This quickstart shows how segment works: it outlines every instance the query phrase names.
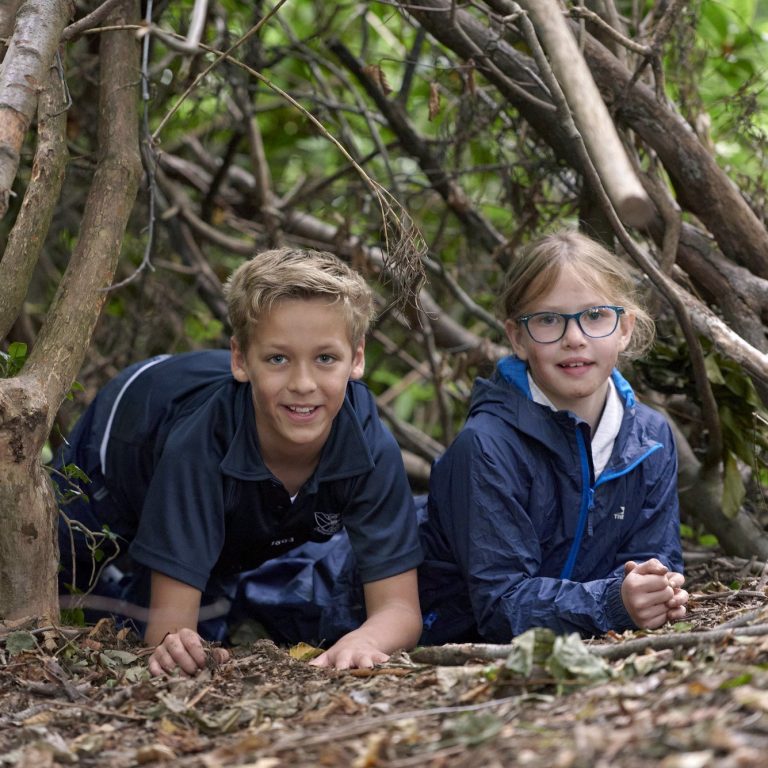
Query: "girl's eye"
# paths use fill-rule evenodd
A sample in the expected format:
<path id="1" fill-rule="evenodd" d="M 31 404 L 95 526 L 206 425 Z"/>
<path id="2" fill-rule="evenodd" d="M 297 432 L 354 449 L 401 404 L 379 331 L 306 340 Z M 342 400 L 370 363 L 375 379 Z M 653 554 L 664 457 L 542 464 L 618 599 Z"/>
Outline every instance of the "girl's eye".
<path id="1" fill-rule="evenodd" d="M 543 313 L 535 316 L 533 319 L 536 325 L 543 327 L 550 327 L 555 325 L 559 323 L 560 319 L 559 315 L 552 313 Z"/>

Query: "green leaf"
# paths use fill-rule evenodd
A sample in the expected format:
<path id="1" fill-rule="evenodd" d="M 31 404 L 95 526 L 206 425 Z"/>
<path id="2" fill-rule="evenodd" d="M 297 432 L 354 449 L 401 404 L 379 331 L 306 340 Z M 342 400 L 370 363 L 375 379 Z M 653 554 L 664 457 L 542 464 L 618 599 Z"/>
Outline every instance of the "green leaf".
<path id="1" fill-rule="evenodd" d="M 5 641 L 6 649 L 11 656 L 28 651 L 34 651 L 38 649 L 38 645 L 33 633 L 26 631 L 11 632 L 7 637 Z"/>
<path id="2" fill-rule="evenodd" d="M 753 679 L 753 674 L 746 672 L 724 681 L 719 686 L 719 690 L 726 690 L 736 688 L 751 683 Z"/>
<path id="3" fill-rule="evenodd" d="M 545 628 L 535 628 L 525 632 L 512 640 L 512 649 L 504 664 L 505 669 L 522 676 L 529 676 L 535 666 L 543 666 L 551 654 L 555 640 L 555 635 L 553 631 Z"/>
<path id="4" fill-rule="evenodd" d="M 597 682 L 611 679 L 612 671 L 609 665 L 603 659 L 592 654 L 576 632 L 565 636 L 556 637 L 551 655 L 546 664 L 546 668 L 557 680 L 571 680 L 575 678 Z"/>

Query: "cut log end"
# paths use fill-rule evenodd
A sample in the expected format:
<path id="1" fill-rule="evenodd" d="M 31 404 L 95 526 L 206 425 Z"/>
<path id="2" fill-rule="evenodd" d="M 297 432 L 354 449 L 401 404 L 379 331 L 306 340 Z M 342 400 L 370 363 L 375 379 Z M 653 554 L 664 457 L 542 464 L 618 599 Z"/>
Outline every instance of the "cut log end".
<path id="1" fill-rule="evenodd" d="M 614 202 L 619 218 L 626 224 L 633 227 L 640 228 L 648 226 L 655 215 L 655 209 L 650 199 L 645 195 L 634 194 L 625 196 L 620 200 Z"/>

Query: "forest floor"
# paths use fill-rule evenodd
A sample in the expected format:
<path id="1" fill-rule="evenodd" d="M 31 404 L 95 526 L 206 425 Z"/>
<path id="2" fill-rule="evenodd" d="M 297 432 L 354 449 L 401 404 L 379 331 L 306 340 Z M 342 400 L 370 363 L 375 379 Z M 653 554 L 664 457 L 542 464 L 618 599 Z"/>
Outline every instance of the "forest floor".
<path id="1" fill-rule="evenodd" d="M 757 564 L 700 552 L 686 559 L 691 595 L 689 619 L 678 626 L 582 642 L 575 637 L 556 641 L 539 631 L 521 636 L 513 647 L 446 647 L 396 655 L 385 665 L 372 670 L 328 671 L 311 667 L 294 653 L 263 640 L 235 652 L 231 661 L 192 678 L 149 679 L 145 651 L 106 622 L 80 630 L 0 626 L 0 765 L 40 768 L 60 765 L 125 767 L 140 765 L 271 768 L 278 766 L 426 767 L 431 768 L 525 766 L 550 768 L 636 766 L 687 768 L 768 766 L 768 575 Z"/>

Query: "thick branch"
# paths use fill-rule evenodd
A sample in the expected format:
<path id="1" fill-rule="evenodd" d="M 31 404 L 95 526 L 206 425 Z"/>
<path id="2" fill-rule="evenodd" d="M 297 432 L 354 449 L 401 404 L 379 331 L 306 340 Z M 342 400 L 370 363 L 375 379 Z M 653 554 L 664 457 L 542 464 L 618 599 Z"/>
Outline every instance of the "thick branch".
<path id="1" fill-rule="evenodd" d="M 15 19 L 21 0 L 5 0 L 0 6 L 0 39 L 4 40 L 10 37 L 12 33 Z"/>
<path id="2" fill-rule="evenodd" d="M 749 268 L 755 274 L 768 279 L 768 232 L 744 199 L 735 185 L 718 165 L 708 149 L 700 142 L 686 122 L 665 103 L 658 101 L 650 88 L 639 81 L 626 93 L 631 74 L 605 47 L 587 35 L 585 42 L 585 57 L 596 81 L 608 103 L 616 112 L 617 118 L 637 132 L 658 155 L 673 182 L 681 205 L 700 219 L 714 236 L 724 254 L 730 259 Z"/>
<path id="3" fill-rule="evenodd" d="M 0 218 L 6 215 L 12 186 L 17 174 L 21 150 L 27 131 L 37 108 L 38 97 L 48 80 L 48 70 L 52 63 L 61 34 L 74 9 L 73 0 L 26 0 L 17 13 L 15 28 L 0 73 Z"/>
<path id="4" fill-rule="evenodd" d="M 556 0 L 518 0 L 519 5 L 527 11 L 556 76 L 591 159 L 620 218 L 633 226 L 645 226 L 653 214 L 653 207 L 629 160 L 607 109 Z"/>
<path id="5" fill-rule="evenodd" d="M 137 76 L 139 66 L 138 47 L 131 31 L 104 32 L 101 38 L 101 61 L 99 128 L 99 159 L 87 200 L 80 229 L 80 237 L 24 372 L 38 377 L 50 403 L 49 422 L 52 418 L 81 365 L 95 325 L 107 295 L 106 290 L 113 278 L 126 226 L 135 198 L 141 173 L 141 165 L 138 143 Z M 135 22 L 139 12 L 135 0 L 126 0 L 110 15 L 110 23 L 116 26 Z"/>
<path id="6" fill-rule="evenodd" d="M 611 52 L 584 32 L 584 55 L 594 79 L 608 105 L 623 124 L 637 132 L 658 154 L 674 183 L 682 206 L 696 214 L 713 234 L 724 254 L 762 277 L 768 277 L 768 234 L 737 189 L 683 119 L 666 104 L 658 101 L 651 89 L 639 82 L 627 90 L 632 74 Z M 478 47 L 485 56 L 477 61 L 478 68 L 520 112 L 558 156 L 583 173 L 582 163 L 560 121 L 553 120 L 551 112 L 523 98 L 506 84 L 505 80 L 514 80 L 543 103 L 550 103 L 550 96 L 536 75 L 536 67 L 530 58 L 516 50 L 511 43 L 450 0 L 419 0 L 418 4 L 400 4 L 440 42 L 466 60 L 473 57 Z M 512 12 L 514 5 L 506 0 L 494 0 L 486 3 L 504 13 Z M 523 42 L 523 36 L 511 26 L 506 26 L 507 36 Z M 494 63 L 493 69 L 485 65 L 486 58 Z"/>
<path id="7" fill-rule="evenodd" d="M 4 338 L 15 322 L 20 312 L 59 197 L 68 158 L 66 143 L 66 113 L 62 111 L 62 84 L 57 68 L 50 68 L 48 74 L 48 81 L 41 95 L 38 122 L 38 142 L 29 183 L 21 206 L 0 262 L 0 338 Z"/>

